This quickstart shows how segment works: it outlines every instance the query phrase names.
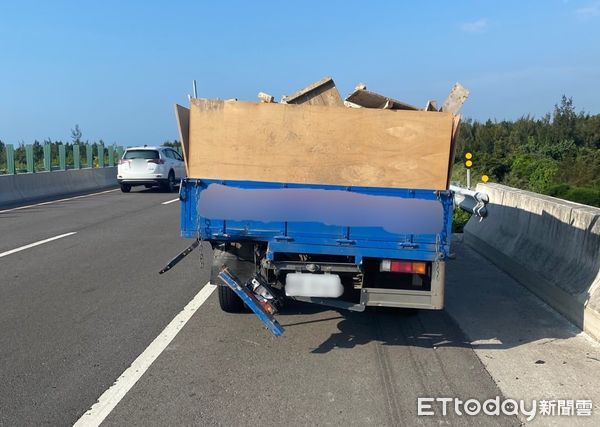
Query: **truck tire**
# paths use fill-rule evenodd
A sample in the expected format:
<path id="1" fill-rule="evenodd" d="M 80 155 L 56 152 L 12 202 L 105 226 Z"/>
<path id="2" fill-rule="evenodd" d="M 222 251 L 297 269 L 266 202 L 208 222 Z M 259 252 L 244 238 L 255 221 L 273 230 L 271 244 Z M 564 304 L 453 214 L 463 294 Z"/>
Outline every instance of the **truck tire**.
<path id="1" fill-rule="evenodd" d="M 219 285 L 218 288 L 218 297 L 220 306 L 223 311 L 230 313 L 240 313 L 244 311 L 244 304 L 242 300 L 238 297 L 236 293 L 227 286 Z"/>
<path id="2" fill-rule="evenodd" d="M 214 249 L 213 254 L 213 258 L 211 272 L 211 283 L 218 284 L 218 296 L 221 309 L 226 312 L 231 313 L 241 313 L 246 311 L 245 305 L 242 300 L 238 297 L 236 293 L 218 279 L 217 276 L 223 265 L 227 265 L 231 272 L 233 272 L 242 283 L 248 280 L 254 272 L 255 267 L 253 262 L 241 259 L 238 255 L 218 249 Z"/>

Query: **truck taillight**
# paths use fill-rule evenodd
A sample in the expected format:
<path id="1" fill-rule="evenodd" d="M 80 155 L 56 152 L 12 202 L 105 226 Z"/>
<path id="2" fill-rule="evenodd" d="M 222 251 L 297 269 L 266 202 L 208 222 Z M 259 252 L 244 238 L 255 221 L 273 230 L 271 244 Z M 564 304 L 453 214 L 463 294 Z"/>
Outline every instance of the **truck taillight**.
<path id="1" fill-rule="evenodd" d="M 380 271 L 385 272 L 403 273 L 416 274 L 426 274 L 426 262 L 419 262 L 399 260 L 382 260 L 380 266 Z"/>
<path id="2" fill-rule="evenodd" d="M 151 159 L 147 160 L 148 163 L 163 164 L 165 163 L 164 159 Z"/>

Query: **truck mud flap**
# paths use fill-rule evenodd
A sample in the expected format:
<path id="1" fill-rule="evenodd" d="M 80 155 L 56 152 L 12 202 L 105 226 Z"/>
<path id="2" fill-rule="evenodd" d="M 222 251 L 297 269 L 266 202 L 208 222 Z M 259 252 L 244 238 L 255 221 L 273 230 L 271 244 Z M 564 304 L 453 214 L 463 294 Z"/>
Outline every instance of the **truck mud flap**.
<path id="1" fill-rule="evenodd" d="M 284 329 L 267 309 L 245 285 L 240 283 L 239 279 L 234 275 L 228 271 L 227 267 L 223 267 L 217 277 L 226 285 L 233 290 L 254 313 L 265 326 L 276 336 L 282 336 Z M 271 307 L 268 304 L 267 307 Z"/>

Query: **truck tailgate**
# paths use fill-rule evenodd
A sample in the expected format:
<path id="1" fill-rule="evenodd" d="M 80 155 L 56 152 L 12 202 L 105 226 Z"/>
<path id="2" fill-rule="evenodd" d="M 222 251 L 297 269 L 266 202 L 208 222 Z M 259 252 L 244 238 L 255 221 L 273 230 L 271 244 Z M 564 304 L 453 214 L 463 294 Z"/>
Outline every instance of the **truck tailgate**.
<path id="1" fill-rule="evenodd" d="M 366 256 L 431 260 L 444 259 L 448 254 L 452 215 L 452 196 L 448 191 L 381 188 L 238 181 L 187 179 L 182 184 L 181 232 L 183 237 L 200 237 L 206 240 L 221 241 L 249 239 L 267 242 L 274 252 L 338 254 L 354 256 L 359 260 Z"/>

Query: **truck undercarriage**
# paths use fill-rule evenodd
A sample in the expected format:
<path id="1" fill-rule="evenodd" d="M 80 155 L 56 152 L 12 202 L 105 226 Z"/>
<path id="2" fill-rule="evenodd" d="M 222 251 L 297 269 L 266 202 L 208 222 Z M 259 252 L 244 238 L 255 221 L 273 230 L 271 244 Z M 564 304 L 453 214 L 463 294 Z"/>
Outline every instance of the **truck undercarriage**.
<path id="1" fill-rule="evenodd" d="M 353 256 L 346 256 L 292 253 L 275 253 L 270 260 L 266 255 L 268 248 L 266 244 L 244 242 L 240 243 L 215 243 L 211 281 L 220 285 L 219 298 L 221 306 L 225 311 L 231 312 L 242 311 L 244 305 L 230 295 L 231 291 L 222 281 L 216 280 L 223 267 L 229 267 L 244 284 L 256 276 L 268 285 L 278 306 L 282 305 L 287 298 L 357 311 L 364 311 L 366 306 L 379 306 L 430 309 L 443 309 L 443 289 L 445 266 L 444 261 L 422 262 L 406 261 L 397 264 L 403 271 L 382 271 L 387 265 L 392 264 L 388 270 L 392 269 L 396 260 L 383 260 L 376 258 L 363 258 L 361 263 L 357 264 Z M 290 286 L 290 278 L 302 279 L 302 283 L 297 285 L 297 281 Z M 341 286 L 332 292 L 325 288 L 332 288 L 338 281 Z M 407 270 L 413 265 L 420 270 L 414 273 Z"/>

